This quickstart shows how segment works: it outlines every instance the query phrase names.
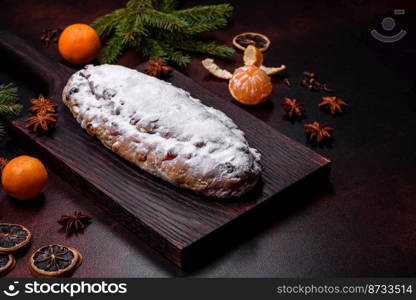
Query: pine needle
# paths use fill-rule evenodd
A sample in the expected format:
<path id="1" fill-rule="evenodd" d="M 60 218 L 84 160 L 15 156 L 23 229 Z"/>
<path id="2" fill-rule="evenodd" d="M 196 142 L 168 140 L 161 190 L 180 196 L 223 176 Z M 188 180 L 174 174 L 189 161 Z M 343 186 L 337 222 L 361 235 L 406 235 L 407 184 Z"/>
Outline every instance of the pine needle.
<path id="1" fill-rule="evenodd" d="M 148 9 L 142 14 L 142 18 L 145 25 L 158 29 L 161 29 L 170 32 L 183 32 L 185 27 L 188 25 L 187 23 L 174 15 L 158 11 L 154 9 Z"/>
<path id="2" fill-rule="evenodd" d="M 233 8 L 230 4 L 218 4 L 220 5 L 197 6 L 191 8 L 175 11 L 171 13 L 176 16 L 184 19 L 188 21 L 192 20 L 197 21 L 201 20 L 201 18 L 206 19 L 227 18 L 231 16 Z"/>
<path id="3" fill-rule="evenodd" d="M 0 84 L 0 116 L 3 121 L 8 121 L 17 116 L 20 112 L 23 106 L 19 104 L 18 101 L 17 87 L 14 84 L 11 83 L 7 84 Z M 4 136 L 4 126 L 0 123 L 0 137 Z"/>
<path id="4" fill-rule="evenodd" d="M 100 61 L 103 63 L 112 63 L 116 62 L 118 58 L 121 54 L 124 49 L 125 45 L 123 41 L 123 38 L 119 35 L 115 34 L 108 42 L 106 46 L 103 49 L 101 54 Z"/>
<path id="5" fill-rule="evenodd" d="M 169 12 L 173 10 L 178 9 L 179 7 L 183 1 L 184 0 L 163 0 L 159 1 L 154 1 L 160 3 L 156 3 L 156 8 L 164 12 Z"/>
<path id="6" fill-rule="evenodd" d="M 233 49 L 226 46 L 220 45 L 213 43 L 208 43 L 200 41 L 186 40 L 184 41 L 177 41 L 175 42 L 176 48 L 182 50 L 192 52 L 205 53 L 209 53 L 216 56 L 221 57 L 228 57 L 234 53 Z"/>
<path id="7" fill-rule="evenodd" d="M 0 85 L 0 115 L 2 119 L 9 120 L 19 114 L 23 106 L 18 103 L 17 87 L 13 86 L 15 85 L 11 83 L 9 84 L 4 84 Z"/>
<path id="8" fill-rule="evenodd" d="M 112 33 L 116 25 L 120 20 L 123 16 L 124 9 L 118 9 L 98 19 L 91 24 L 95 29 L 99 35 L 104 37 Z"/>

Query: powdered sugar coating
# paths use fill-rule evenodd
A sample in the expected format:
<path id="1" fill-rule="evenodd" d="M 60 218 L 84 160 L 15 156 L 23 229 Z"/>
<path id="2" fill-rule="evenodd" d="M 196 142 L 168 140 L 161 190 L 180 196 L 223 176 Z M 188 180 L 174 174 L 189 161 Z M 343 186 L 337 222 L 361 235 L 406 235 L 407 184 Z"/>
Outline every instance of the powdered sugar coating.
<path id="1" fill-rule="evenodd" d="M 223 197 L 239 196 L 249 190 L 256 182 L 261 172 L 260 155 L 258 151 L 249 147 L 243 133 L 230 118 L 220 111 L 204 105 L 184 90 L 176 87 L 169 83 L 128 68 L 116 65 L 105 65 L 95 66 L 89 65 L 73 75 L 64 90 L 63 99 L 83 128 L 100 138 L 104 145 L 151 173 L 179 186 L 189 188 L 210 196 Z M 172 170 L 179 167 L 185 171 L 179 176 L 177 171 Z"/>

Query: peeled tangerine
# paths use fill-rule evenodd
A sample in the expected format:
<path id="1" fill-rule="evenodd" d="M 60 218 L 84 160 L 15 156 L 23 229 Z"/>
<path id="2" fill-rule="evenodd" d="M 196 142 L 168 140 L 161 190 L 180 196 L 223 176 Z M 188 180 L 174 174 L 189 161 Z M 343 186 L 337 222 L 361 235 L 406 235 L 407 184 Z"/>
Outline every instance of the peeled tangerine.
<path id="1" fill-rule="evenodd" d="M 255 105 L 260 103 L 267 99 L 267 97 L 271 94 L 272 90 L 272 85 L 270 77 L 263 71 L 257 67 L 253 66 L 244 66 L 235 70 L 233 75 L 229 82 L 229 90 L 233 98 L 244 104 L 249 105 Z"/>
<path id="2" fill-rule="evenodd" d="M 262 65 L 263 61 L 263 56 L 260 50 L 251 45 L 245 49 L 244 56 L 244 66 L 236 69 L 233 74 L 226 70 L 222 69 L 211 59 L 206 59 L 202 61 L 203 66 L 213 75 L 219 78 L 229 80 L 229 90 L 233 98 L 242 103 L 248 105 L 256 105 L 261 103 L 266 100 L 272 91 L 272 84 L 269 75 L 274 75 L 286 69 L 284 65 L 276 68 L 272 67 L 266 67 Z"/>

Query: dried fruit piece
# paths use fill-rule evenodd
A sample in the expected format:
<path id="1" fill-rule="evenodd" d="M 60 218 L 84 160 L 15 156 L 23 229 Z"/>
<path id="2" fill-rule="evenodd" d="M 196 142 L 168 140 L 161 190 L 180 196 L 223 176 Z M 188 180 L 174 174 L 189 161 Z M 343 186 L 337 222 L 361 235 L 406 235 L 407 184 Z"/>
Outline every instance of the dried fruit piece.
<path id="1" fill-rule="evenodd" d="M 222 69 L 215 63 L 213 59 L 207 58 L 202 61 L 202 65 L 213 75 L 219 78 L 228 80 L 232 78 L 233 75 L 228 71 L 224 69 Z"/>
<path id="2" fill-rule="evenodd" d="M 348 105 L 348 103 L 346 102 L 341 98 L 334 96 L 330 97 L 322 97 L 322 101 L 318 104 L 319 108 L 329 109 L 329 110 L 332 115 L 339 113 L 343 113 L 343 107 L 349 106 Z"/>
<path id="3" fill-rule="evenodd" d="M 0 253 L 10 253 L 18 250 L 24 247 L 30 242 L 31 238 L 31 232 L 27 228 L 23 226 L 18 224 L 0 223 Z"/>
<path id="4" fill-rule="evenodd" d="M 29 260 L 29 268 L 33 275 L 39 277 L 65 277 L 71 275 L 82 262 L 83 258 L 81 254 L 77 249 L 57 244 L 42 247 L 33 253 Z"/>
<path id="5" fill-rule="evenodd" d="M 305 134 L 306 132 L 309 141 L 314 142 L 321 143 L 322 141 L 330 139 L 332 136 L 332 132 L 334 129 L 327 125 L 321 125 L 317 122 L 315 121 L 311 124 L 306 124 L 304 125 L 305 129 Z"/>
<path id="6" fill-rule="evenodd" d="M 1 254 L 0 252 L 0 276 L 4 275 L 14 268 L 16 261 L 14 256 L 10 254 Z"/>
<path id="7" fill-rule="evenodd" d="M 91 217 L 84 215 L 80 212 L 75 211 L 74 213 L 70 213 L 62 215 L 60 219 L 59 218 L 58 223 L 64 226 L 67 235 L 74 233 L 82 232 L 86 226 L 90 223 L 91 219 Z"/>
<path id="8" fill-rule="evenodd" d="M 266 51 L 269 47 L 271 43 L 269 39 L 264 35 L 259 33 L 249 32 L 245 32 L 247 33 L 242 33 L 238 35 L 233 38 L 233 45 L 237 48 L 244 51 L 249 45 L 253 45 L 261 51 Z"/>
<path id="9" fill-rule="evenodd" d="M 302 117 L 305 110 L 298 102 L 297 100 L 293 98 L 294 99 L 288 98 L 284 98 L 283 102 L 281 104 L 286 113 L 286 116 L 289 118 L 298 117 L 298 118 Z"/>

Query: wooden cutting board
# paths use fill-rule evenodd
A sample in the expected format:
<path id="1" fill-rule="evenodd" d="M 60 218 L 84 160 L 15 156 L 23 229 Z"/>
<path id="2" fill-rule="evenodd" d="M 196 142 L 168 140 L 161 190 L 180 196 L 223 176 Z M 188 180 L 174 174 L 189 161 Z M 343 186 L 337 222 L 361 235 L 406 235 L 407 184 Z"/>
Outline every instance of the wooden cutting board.
<path id="1" fill-rule="evenodd" d="M 250 193 L 239 199 L 217 201 L 216 199 L 206 198 L 189 191 L 175 187 L 141 170 L 108 150 L 95 138 L 87 134 L 78 124 L 61 101 L 61 92 L 71 73 L 67 68 L 44 56 L 19 38 L 7 32 L 0 31 L 0 45 L 1 51 L 16 63 L 16 68 L 20 68 L 46 83 L 49 97 L 59 104 L 59 117 L 56 128 L 50 135 L 39 135 L 31 133 L 24 127 L 27 115 L 15 121 L 10 125 L 19 140 L 33 151 L 38 151 L 39 155 L 60 170 L 67 180 L 89 199 L 104 208 L 119 221 L 125 224 L 151 246 L 179 267 L 192 267 L 219 246 L 214 241 L 213 236 L 226 232 L 231 235 L 239 228 L 233 224 L 249 215 L 255 217 L 258 209 L 266 203 L 279 200 L 278 194 L 297 183 L 308 178 L 329 180 L 330 161 L 278 132 L 234 104 L 215 95 L 176 70 L 167 81 L 190 92 L 192 96 L 201 99 L 203 103 L 223 111 L 245 132 L 249 144 L 261 152 L 264 169 L 261 181 Z"/>

